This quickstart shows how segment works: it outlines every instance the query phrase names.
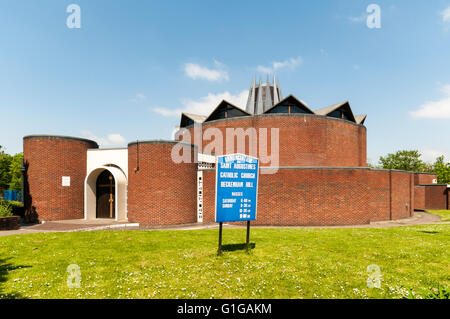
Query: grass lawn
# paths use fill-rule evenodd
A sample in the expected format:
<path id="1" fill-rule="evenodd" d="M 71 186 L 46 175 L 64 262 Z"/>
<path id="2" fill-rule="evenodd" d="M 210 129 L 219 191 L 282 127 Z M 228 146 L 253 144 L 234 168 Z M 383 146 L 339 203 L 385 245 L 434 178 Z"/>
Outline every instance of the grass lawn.
<path id="1" fill-rule="evenodd" d="M 158 231 L 111 231 L 56 233 L 43 233 L 0 237 L 0 296 L 4 298 L 224 298 L 400 298 L 408 296 L 410 289 L 415 292 L 428 291 L 439 286 L 448 288 L 450 283 L 450 225 L 444 224 L 378 229 L 374 228 L 358 229 L 251 229 L 251 242 L 256 245 L 249 255 L 237 245 L 245 241 L 245 229 L 224 229 L 224 245 L 226 250 L 221 257 L 216 255 L 218 230 Z M 68 288 L 66 283 L 69 274 L 66 268 L 71 264 L 77 264 L 81 271 L 81 288 Z M 366 268 L 374 263 L 381 268 L 381 288 L 368 288 L 366 283 L 370 274 Z"/>
<path id="2" fill-rule="evenodd" d="M 441 217 L 441 222 L 445 222 L 450 221 L 450 210 L 427 210 L 426 212 L 430 213 L 431 214 L 437 215 Z"/>

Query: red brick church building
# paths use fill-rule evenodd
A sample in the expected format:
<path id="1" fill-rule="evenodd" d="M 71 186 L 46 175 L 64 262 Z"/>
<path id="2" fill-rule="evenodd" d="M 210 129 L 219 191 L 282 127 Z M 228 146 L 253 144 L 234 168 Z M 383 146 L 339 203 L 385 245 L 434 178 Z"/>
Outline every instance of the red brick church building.
<path id="1" fill-rule="evenodd" d="M 292 94 L 283 99 L 278 81 L 262 83 L 261 79 L 257 85 L 253 80 L 245 110 L 223 100 L 209 115 L 181 114 L 180 129 L 175 141 L 155 140 L 130 142 L 126 148 L 103 149 L 94 141 L 75 137 L 40 135 L 24 136 L 24 198 L 27 215 L 42 221 L 70 219 L 86 219 L 109 218 L 119 221 L 137 222 L 143 225 L 172 225 L 176 224 L 214 222 L 215 180 L 215 155 L 228 154 L 237 151 L 226 147 L 227 141 L 209 151 L 204 146 L 211 142 L 210 131 L 228 138 L 229 129 L 253 130 L 257 141 L 265 143 L 257 145 L 258 150 L 265 149 L 268 154 L 275 153 L 274 146 L 276 141 L 277 160 L 261 164 L 258 193 L 258 217 L 254 224 L 283 226 L 304 225 L 351 225 L 407 218 L 417 209 L 447 209 L 449 205 L 448 186 L 437 184 L 436 175 L 368 168 L 366 162 L 366 115 L 354 115 L 348 101 L 314 111 Z M 173 160 L 174 147 L 181 146 L 191 160 L 180 162 Z M 182 143 L 188 136 L 194 137 L 189 144 Z M 250 145 L 245 145 L 245 153 L 250 152 Z M 274 127 L 277 133 L 276 140 L 273 131 Z"/>

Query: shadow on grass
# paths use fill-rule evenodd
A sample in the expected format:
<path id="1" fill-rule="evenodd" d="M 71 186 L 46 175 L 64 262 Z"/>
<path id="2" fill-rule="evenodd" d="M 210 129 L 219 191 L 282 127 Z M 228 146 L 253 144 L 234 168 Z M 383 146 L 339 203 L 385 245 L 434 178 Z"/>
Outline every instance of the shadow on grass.
<path id="1" fill-rule="evenodd" d="M 242 250 L 246 250 L 246 245 L 245 243 L 243 244 L 226 244 L 222 246 L 222 251 L 233 251 Z M 255 243 L 249 243 L 249 250 L 251 250 L 255 248 Z"/>
<path id="2" fill-rule="evenodd" d="M 428 234 L 437 234 L 441 232 L 436 231 L 432 231 L 420 230 L 422 231 L 418 231 L 420 232 Z"/>
<path id="3" fill-rule="evenodd" d="M 3 290 L 3 284 L 8 280 L 8 276 L 10 272 L 15 270 L 18 269 L 31 267 L 32 266 L 19 265 L 15 265 L 9 262 L 10 257 L 9 259 L 1 258 L 0 258 L 0 299 L 18 299 L 25 298 L 19 293 L 4 293 Z"/>

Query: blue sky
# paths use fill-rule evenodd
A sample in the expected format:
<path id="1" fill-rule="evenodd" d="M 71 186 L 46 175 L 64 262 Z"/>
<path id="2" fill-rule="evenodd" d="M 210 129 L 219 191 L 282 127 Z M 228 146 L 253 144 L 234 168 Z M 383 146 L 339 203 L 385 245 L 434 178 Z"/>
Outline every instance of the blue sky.
<path id="1" fill-rule="evenodd" d="M 427 160 L 443 154 L 450 158 L 450 0 L 422 1 L 401 0 L 375 1 L 172 1 L 3 0 L 0 4 L 0 143 L 10 153 L 22 151 L 22 136 L 29 134 L 54 134 L 95 138 L 105 147 L 120 146 L 137 139 L 169 138 L 178 122 L 180 110 L 206 113 L 215 107 L 219 99 L 226 98 L 236 103 L 245 101 L 252 77 L 262 75 L 269 70 L 277 73 L 284 96 L 292 93 L 314 109 L 349 100 L 355 114 L 369 114 L 366 123 L 368 131 L 368 158 L 375 163 L 380 155 L 400 149 L 420 149 Z M 366 24 L 366 9 L 369 4 L 378 4 L 381 9 L 381 29 L 369 29 Z M 69 29 L 66 24 L 67 6 L 73 3 L 81 7 L 81 29 Z"/>

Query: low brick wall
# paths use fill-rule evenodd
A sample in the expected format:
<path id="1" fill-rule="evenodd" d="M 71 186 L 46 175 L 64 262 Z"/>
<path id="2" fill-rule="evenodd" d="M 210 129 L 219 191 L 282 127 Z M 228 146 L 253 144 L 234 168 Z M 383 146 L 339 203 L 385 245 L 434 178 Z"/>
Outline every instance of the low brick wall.
<path id="1" fill-rule="evenodd" d="M 425 209 L 438 210 L 443 210 L 447 209 L 447 185 L 426 185 L 428 186 L 424 186 L 426 190 L 425 191 Z"/>
<path id="2" fill-rule="evenodd" d="M 425 194 L 426 188 L 423 186 L 415 186 L 414 190 L 415 192 L 415 199 L 414 206 L 415 210 L 425 210 Z"/>
<path id="3" fill-rule="evenodd" d="M 12 216 L 10 217 L 0 217 L 0 230 L 12 230 L 19 229 L 20 227 L 20 216 Z"/>
<path id="4" fill-rule="evenodd" d="M 258 215 L 254 225 L 299 226 L 348 225 L 367 224 L 374 221 L 383 221 L 407 218 L 413 215 L 414 207 L 414 176 L 410 172 L 382 170 L 375 170 L 364 168 L 312 168 L 292 167 L 280 169 L 275 175 L 268 175 L 260 174 L 258 194 Z M 204 222 L 215 222 L 215 170 L 205 170 L 204 175 Z"/>
<path id="5" fill-rule="evenodd" d="M 447 185 L 441 184 L 434 184 L 432 185 L 420 185 L 414 187 L 415 193 L 415 204 L 414 208 L 417 210 L 444 210 L 449 209 L 449 190 L 447 189 Z"/>

